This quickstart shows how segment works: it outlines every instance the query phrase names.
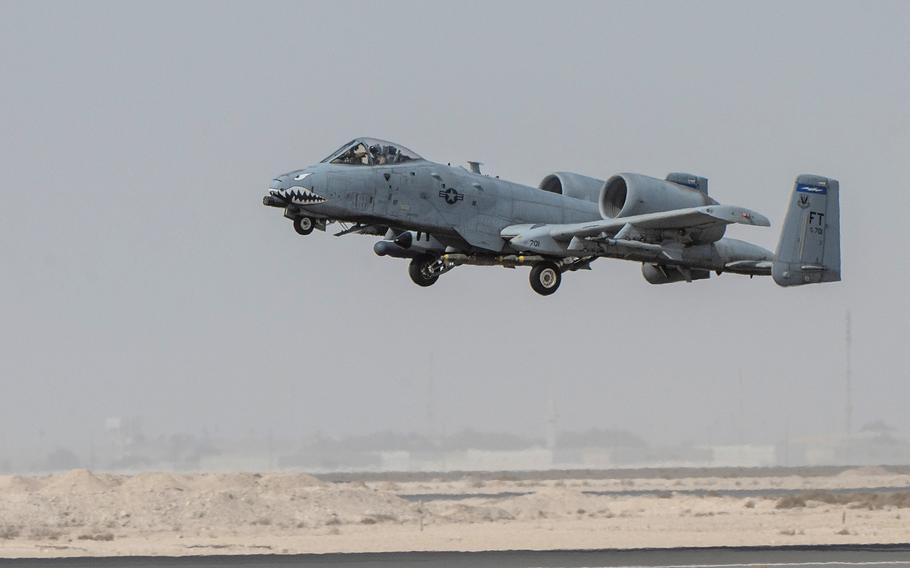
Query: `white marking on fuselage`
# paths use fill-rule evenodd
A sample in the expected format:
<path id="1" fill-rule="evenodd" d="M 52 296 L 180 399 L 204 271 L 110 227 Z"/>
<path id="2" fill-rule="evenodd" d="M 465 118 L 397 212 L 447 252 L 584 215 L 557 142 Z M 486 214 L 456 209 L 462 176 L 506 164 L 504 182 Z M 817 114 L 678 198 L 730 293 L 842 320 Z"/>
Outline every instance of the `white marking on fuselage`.
<path id="1" fill-rule="evenodd" d="M 291 203 L 304 205 L 311 204 L 317 204 L 325 202 L 327 200 L 310 189 L 300 186 L 294 186 L 281 190 L 277 190 L 280 196 L 291 201 Z"/>

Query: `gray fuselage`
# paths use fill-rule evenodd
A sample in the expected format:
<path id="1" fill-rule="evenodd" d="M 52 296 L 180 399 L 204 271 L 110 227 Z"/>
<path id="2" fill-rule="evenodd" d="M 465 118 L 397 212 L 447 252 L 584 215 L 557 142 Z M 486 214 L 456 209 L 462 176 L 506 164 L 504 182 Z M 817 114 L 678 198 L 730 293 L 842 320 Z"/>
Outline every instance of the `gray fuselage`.
<path id="1" fill-rule="evenodd" d="M 308 190 L 326 201 L 317 203 L 291 201 L 289 205 L 313 217 L 417 231 L 428 232 L 447 245 L 476 252 L 502 253 L 511 250 L 508 242 L 500 236 L 502 229 L 510 225 L 543 223 L 552 224 L 585 222 L 602 218 L 597 203 L 570 197 L 468 171 L 464 168 L 436 163 L 420 159 L 398 164 L 374 165 L 356 165 L 321 163 L 277 177 L 271 184 L 272 195 L 285 196 L 296 187 Z"/>

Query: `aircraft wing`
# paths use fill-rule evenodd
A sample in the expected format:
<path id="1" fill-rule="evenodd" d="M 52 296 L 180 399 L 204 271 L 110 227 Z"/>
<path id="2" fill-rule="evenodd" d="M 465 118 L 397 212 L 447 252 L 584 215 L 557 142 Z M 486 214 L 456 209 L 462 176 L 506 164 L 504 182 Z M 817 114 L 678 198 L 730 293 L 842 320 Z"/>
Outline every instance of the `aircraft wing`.
<path id="1" fill-rule="evenodd" d="M 501 231 L 501 236 L 510 241 L 519 248 L 544 252 L 554 252 L 558 249 L 564 249 L 556 242 L 567 242 L 575 238 L 583 239 L 602 235 L 614 236 L 628 225 L 635 229 L 649 230 L 703 229 L 718 225 L 737 224 L 760 226 L 770 226 L 769 220 L 761 214 L 742 207 L 723 205 L 704 206 L 580 223 L 566 224 L 528 224 L 508 226 Z"/>
<path id="2" fill-rule="evenodd" d="M 652 230 L 704 228 L 715 225 L 738 223 L 747 225 L 770 226 L 768 219 L 762 215 L 741 207 L 717 205 L 711 205 L 621 218 L 607 219 L 586 223 L 559 225 L 551 225 L 550 236 L 558 240 L 569 240 L 573 237 L 589 237 L 604 233 L 611 234 L 617 232 L 628 223 L 637 229 Z"/>

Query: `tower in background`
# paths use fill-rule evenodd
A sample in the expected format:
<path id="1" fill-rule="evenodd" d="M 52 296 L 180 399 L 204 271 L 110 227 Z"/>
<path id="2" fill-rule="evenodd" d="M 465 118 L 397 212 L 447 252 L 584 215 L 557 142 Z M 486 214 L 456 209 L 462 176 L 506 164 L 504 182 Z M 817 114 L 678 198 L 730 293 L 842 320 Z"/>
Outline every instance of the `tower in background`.
<path id="1" fill-rule="evenodd" d="M 845 435 L 848 440 L 852 434 L 852 416 L 853 412 L 852 389 L 852 322 L 849 308 L 846 312 L 845 353 Z"/>

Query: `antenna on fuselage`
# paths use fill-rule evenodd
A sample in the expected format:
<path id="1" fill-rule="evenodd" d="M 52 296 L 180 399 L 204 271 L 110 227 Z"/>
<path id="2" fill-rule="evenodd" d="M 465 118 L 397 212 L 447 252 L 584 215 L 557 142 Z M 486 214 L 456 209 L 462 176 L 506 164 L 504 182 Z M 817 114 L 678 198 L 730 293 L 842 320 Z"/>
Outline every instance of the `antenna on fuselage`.
<path id="1" fill-rule="evenodd" d="M 471 172 L 477 174 L 481 174 L 480 165 L 481 167 L 482 163 L 477 161 L 467 161 L 467 163 Z"/>

